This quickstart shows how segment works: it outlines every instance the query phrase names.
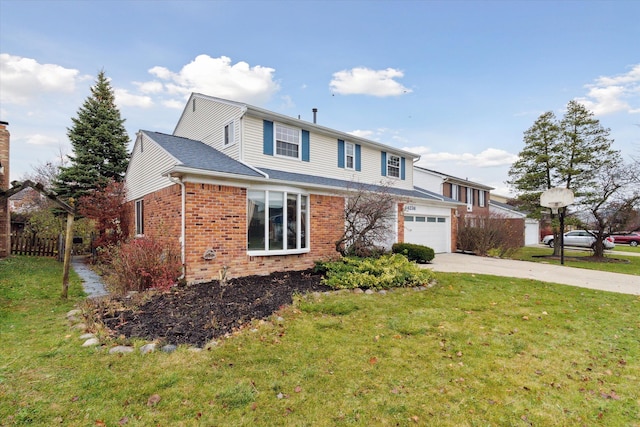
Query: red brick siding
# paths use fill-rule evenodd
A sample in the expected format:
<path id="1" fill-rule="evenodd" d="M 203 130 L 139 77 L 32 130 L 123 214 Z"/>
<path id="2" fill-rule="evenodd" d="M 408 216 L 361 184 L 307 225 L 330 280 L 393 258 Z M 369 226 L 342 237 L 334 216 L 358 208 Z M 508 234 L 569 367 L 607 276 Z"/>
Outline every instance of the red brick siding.
<path id="1" fill-rule="evenodd" d="M 311 268 L 316 260 L 336 257 L 335 242 L 340 236 L 344 226 L 342 215 L 344 208 L 343 197 L 309 195 L 310 221 L 310 253 L 294 255 L 264 256 L 247 256 L 247 212 L 246 189 L 218 185 L 185 183 L 186 197 L 186 228 L 185 249 L 186 281 L 192 283 L 218 279 L 222 269 L 226 265 L 228 278 L 250 275 L 265 275 L 277 271 L 290 271 Z M 144 219 L 145 235 L 175 243 L 179 241 L 181 222 L 181 189 L 179 184 L 144 196 Z M 209 249 L 215 251 L 215 259 L 205 260 L 202 255 Z M 131 216 L 134 221 L 134 202 L 130 202 Z"/>
<path id="2" fill-rule="evenodd" d="M 402 243 L 404 243 L 404 203 L 399 203 L 398 205 L 397 218 L 397 242 Z"/>
<path id="3" fill-rule="evenodd" d="M 0 198 L 0 258 L 8 257 L 10 254 L 10 224 L 9 203 L 8 198 Z M 0 124 L 0 163 L 4 168 L 3 174 L 0 174 L 0 189 L 6 190 L 10 188 L 9 152 L 10 134 L 5 124 Z"/>
<path id="4" fill-rule="evenodd" d="M 459 218 L 458 215 L 458 210 L 452 207 L 451 212 L 451 252 L 455 252 L 457 248 L 457 239 Z"/>

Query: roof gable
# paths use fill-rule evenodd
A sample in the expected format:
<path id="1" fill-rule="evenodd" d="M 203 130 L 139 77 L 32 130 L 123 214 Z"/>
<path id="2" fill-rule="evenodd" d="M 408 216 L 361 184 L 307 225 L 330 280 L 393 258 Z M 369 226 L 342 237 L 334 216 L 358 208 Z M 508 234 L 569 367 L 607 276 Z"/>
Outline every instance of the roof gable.
<path id="1" fill-rule="evenodd" d="M 370 146 L 383 151 L 388 151 L 405 157 L 411 159 L 419 159 L 420 155 L 388 145 L 356 136 L 348 133 L 333 129 L 310 122 L 271 111 L 245 103 L 223 99 L 212 96 L 199 93 L 192 93 L 178 122 L 178 126 L 194 99 L 201 98 L 216 102 L 235 106 L 241 108 L 244 114 L 259 118 L 277 122 L 287 125 L 297 127 L 303 127 L 311 132 L 328 135 L 332 137 Z"/>
<path id="2" fill-rule="evenodd" d="M 262 177 L 264 176 L 252 168 L 234 159 L 202 142 L 186 138 L 150 131 L 141 131 L 155 142 L 178 161 L 180 165 L 184 167 L 209 171 L 232 174 L 243 175 L 254 177 Z"/>

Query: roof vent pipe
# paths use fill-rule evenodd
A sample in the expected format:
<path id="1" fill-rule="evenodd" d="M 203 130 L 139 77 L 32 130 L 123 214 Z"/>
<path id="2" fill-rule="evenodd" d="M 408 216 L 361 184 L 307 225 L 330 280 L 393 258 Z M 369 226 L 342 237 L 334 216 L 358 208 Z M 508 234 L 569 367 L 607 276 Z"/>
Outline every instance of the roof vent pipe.
<path id="1" fill-rule="evenodd" d="M 313 114 L 313 123 L 316 124 L 317 114 L 318 109 L 317 108 L 313 108 L 312 110 Z"/>

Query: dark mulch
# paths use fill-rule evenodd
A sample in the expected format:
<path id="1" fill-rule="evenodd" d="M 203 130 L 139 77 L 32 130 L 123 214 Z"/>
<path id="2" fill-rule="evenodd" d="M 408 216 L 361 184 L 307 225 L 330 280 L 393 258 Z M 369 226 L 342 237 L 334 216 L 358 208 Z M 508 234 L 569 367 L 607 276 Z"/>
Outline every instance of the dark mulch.
<path id="1" fill-rule="evenodd" d="M 204 346 L 207 342 L 231 332 L 254 319 L 262 319 L 267 318 L 283 306 L 292 303 L 292 296 L 297 293 L 302 294 L 309 292 L 331 290 L 326 286 L 321 284 L 321 276 L 308 271 L 274 273 L 268 276 L 251 276 L 229 280 L 226 285 L 222 285 L 219 281 L 176 287 L 167 292 L 155 294 L 147 301 L 137 307 L 125 307 L 132 304 L 125 298 L 114 299 L 111 304 L 103 305 L 95 311 L 99 320 L 117 336 L 134 337 L 150 340 L 160 340 L 164 343 Z M 114 311 L 114 302 L 124 304 L 125 308 Z"/>

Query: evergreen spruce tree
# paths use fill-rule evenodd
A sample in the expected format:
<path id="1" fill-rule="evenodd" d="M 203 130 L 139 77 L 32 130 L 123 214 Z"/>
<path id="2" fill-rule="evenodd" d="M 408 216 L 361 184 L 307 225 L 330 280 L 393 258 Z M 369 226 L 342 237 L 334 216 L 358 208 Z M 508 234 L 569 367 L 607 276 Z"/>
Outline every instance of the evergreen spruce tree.
<path id="1" fill-rule="evenodd" d="M 67 167 L 62 167 L 54 185 L 55 190 L 61 198 L 69 200 L 76 200 L 94 190 L 102 188 L 112 181 L 121 182 L 126 171 L 129 156 L 127 146 L 129 138 L 124 127 L 124 122 L 116 105 L 113 91 L 103 70 L 97 76 L 96 84 L 91 89 L 91 94 L 85 101 L 78 111 L 77 117 L 72 119 L 73 125 L 67 133 L 73 148 L 73 155 L 69 156 L 71 164 Z"/>
<path id="2" fill-rule="evenodd" d="M 508 183 L 512 185 L 518 193 L 521 207 L 530 212 L 536 212 L 540 211 L 539 198 L 542 192 L 557 185 L 552 178 L 556 177 L 551 175 L 555 168 L 554 163 L 557 156 L 557 152 L 560 148 L 560 130 L 555 115 L 551 112 L 545 112 L 536 121 L 524 134 L 524 140 L 525 146 L 519 154 L 518 160 L 512 164 L 509 173 L 510 179 Z"/>
<path id="3" fill-rule="evenodd" d="M 571 189 L 576 197 L 574 205 L 585 204 L 587 197 L 597 185 L 596 178 L 603 170 L 621 161 L 620 152 L 611 148 L 613 141 L 609 136 L 610 130 L 602 127 L 599 122 L 588 109 L 578 102 L 570 100 L 563 118 L 558 122 L 552 112 L 543 113 L 529 130 L 524 133 L 525 148 L 519 153 L 519 159 L 510 167 L 508 183 L 515 189 L 522 206 L 535 213 L 540 213 L 539 197 L 541 193 L 550 188 L 558 187 Z M 558 253 L 560 249 L 556 246 L 554 253 Z M 554 235 L 560 232 L 556 229 Z"/>

